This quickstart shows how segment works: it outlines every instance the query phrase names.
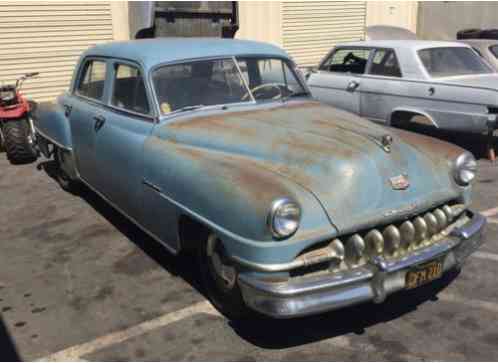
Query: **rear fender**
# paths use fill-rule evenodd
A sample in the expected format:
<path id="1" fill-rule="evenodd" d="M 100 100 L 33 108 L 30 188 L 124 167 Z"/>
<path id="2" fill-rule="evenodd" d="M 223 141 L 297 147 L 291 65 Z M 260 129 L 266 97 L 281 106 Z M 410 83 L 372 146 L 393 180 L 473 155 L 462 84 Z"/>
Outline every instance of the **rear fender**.
<path id="1" fill-rule="evenodd" d="M 38 136 L 55 145 L 67 151 L 72 151 L 72 142 L 70 125 L 69 120 L 65 115 L 65 111 L 58 101 L 57 103 L 50 102 L 45 102 L 39 104 L 33 114 L 33 123 Z"/>

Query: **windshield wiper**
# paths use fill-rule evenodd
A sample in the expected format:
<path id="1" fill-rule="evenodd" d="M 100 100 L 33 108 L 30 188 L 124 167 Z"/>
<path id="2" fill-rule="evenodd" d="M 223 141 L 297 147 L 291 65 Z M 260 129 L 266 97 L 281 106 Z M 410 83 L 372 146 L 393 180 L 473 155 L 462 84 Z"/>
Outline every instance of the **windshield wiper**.
<path id="1" fill-rule="evenodd" d="M 206 107 L 205 105 L 201 104 L 197 105 L 185 106 L 184 107 L 177 109 L 168 113 L 167 115 L 169 115 L 183 112 L 196 110 L 199 109 Z"/>

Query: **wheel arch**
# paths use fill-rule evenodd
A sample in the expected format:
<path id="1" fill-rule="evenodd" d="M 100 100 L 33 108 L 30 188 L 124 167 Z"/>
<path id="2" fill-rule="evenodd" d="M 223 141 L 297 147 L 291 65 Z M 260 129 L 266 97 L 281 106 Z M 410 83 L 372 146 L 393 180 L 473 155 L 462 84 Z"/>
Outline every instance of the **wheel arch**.
<path id="1" fill-rule="evenodd" d="M 431 115 L 427 112 L 423 110 L 415 108 L 410 108 L 400 107 L 394 109 L 391 113 L 389 117 L 388 124 L 392 126 L 399 126 L 404 123 L 408 123 L 413 122 L 427 126 L 433 126 L 431 127 L 439 128 L 438 124 Z M 417 116 L 422 116 L 424 121 L 412 121 Z"/>

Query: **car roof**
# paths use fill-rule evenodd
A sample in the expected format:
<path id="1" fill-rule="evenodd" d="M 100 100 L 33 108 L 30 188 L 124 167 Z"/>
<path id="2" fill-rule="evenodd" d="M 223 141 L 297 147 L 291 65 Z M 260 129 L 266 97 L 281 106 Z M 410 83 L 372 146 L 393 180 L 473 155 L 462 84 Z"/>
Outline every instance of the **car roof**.
<path id="1" fill-rule="evenodd" d="M 97 45 L 87 50 L 82 57 L 91 56 L 101 56 L 128 59 L 142 63 L 147 69 L 158 64 L 196 58 L 241 55 L 266 55 L 290 58 L 285 51 L 278 47 L 267 43 L 243 40 L 212 38 L 156 38 L 154 39 L 146 39 L 118 42 L 111 42 Z"/>
<path id="2" fill-rule="evenodd" d="M 362 41 L 342 43 L 337 44 L 337 46 L 354 46 L 373 47 L 384 48 L 407 49 L 412 49 L 416 50 L 429 48 L 446 47 L 466 47 L 467 45 L 458 42 L 440 41 L 412 40 L 373 40 L 369 41 Z"/>
<path id="3" fill-rule="evenodd" d="M 487 46 L 495 45 L 498 44 L 498 40 L 496 39 L 463 39 L 458 41 L 460 41 L 460 42 L 472 45 Z"/>

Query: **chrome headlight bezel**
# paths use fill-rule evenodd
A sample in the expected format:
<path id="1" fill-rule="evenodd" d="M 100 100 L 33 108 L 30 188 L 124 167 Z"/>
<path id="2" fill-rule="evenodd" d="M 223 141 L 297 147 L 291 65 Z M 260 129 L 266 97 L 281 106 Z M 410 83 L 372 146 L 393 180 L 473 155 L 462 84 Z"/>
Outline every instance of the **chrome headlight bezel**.
<path id="1" fill-rule="evenodd" d="M 299 229 L 301 218 L 301 207 L 297 202 L 289 198 L 279 198 L 272 202 L 267 222 L 269 228 L 273 236 L 278 239 L 283 239 L 292 236 Z"/>
<path id="2" fill-rule="evenodd" d="M 460 186 L 464 187 L 470 185 L 475 179 L 477 172 L 477 162 L 473 155 L 469 152 L 464 152 L 457 157 L 454 162 L 453 167 L 453 177 L 456 183 Z"/>

